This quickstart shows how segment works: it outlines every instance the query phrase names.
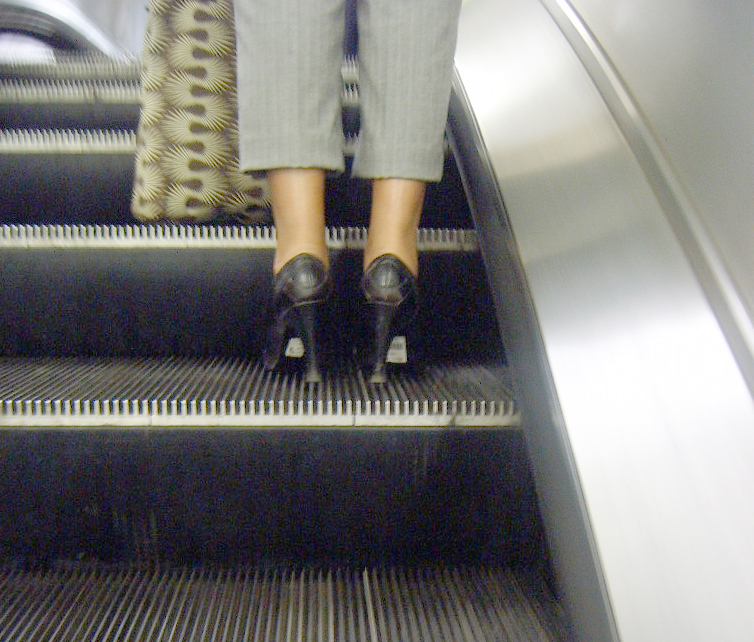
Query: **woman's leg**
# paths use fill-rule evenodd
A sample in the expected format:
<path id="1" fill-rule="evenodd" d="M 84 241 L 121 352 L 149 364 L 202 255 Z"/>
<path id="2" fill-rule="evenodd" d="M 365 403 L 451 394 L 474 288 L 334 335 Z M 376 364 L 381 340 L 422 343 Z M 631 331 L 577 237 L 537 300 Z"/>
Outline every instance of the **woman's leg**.
<path id="1" fill-rule="evenodd" d="M 344 167 L 341 116 L 341 68 L 344 26 L 344 0 L 235 0 L 238 63 L 239 151 L 241 170 L 267 170 L 278 243 L 274 264 L 276 274 L 288 260 L 301 253 L 309 253 L 328 263 L 324 237 L 324 170 L 342 171 Z"/>
<path id="2" fill-rule="evenodd" d="M 398 257 L 414 276 L 418 275 L 417 233 L 425 195 L 425 183 L 421 181 L 402 179 L 379 179 L 372 182 L 372 202 L 369 234 L 363 262 L 365 270 L 377 257 L 388 254 Z"/>
<path id="3" fill-rule="evenodd" d="M 272 200 L 273 216 L 276 228 L 277 246 L 272 270 L 276 275 L 289 260 L 300 254 L 310 254 L 319 259 L 328 267 L 328 251 L 325 241 L 325 222 L 324 199 L 325 171 L 316 169 L 281 169 L 268 172 L 268 182 Z"/>
<path id="4" fill-rule="evenodd" d="M 354 164 L 354 175 L 373 179 L 373 197 L 368 245 L 365 254 L 365 267 L 382 254 L 395 254 L 415 276 L 418 269 L 416 238 L 425 192 L 425 182 L 441 180 L 443 165 L 443 143 L 450 92 L 460 0 L 360 0 L 358 8 L 361 123 L 359 146 Z"/>

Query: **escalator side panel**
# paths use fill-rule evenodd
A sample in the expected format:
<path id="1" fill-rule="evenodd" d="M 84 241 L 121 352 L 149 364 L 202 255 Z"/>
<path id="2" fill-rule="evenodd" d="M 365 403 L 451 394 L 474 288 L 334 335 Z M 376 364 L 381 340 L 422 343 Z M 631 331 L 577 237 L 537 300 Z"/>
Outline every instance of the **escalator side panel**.
<path id="1" fill-rule="evenodd" d="M 753 613 L 741 605 L 754 594 L 754 473 L 754 402 L 697 268 L 700 256 L 689 258 L 674 212 L 629 135 L 611 109 L 633 109 L 630 116 L 641 119 L 642 111 L 620 85 L 620 70 L 605 69 L 623 101 L 606 103 L 598 85 L 544 5 L 555 6 L 567 17 L 572 8 L 566 3 L 477 1 L 464 6 L 456 61 L 463 86 L 476 115 L 478 147 L 487 151 L 494 183 L 503 196 L 520 266 L 517 276 L 531 306 L 523 312 L 533 321 L 528 339 L 507 347 L 520 384 L 523 420 L 561 589 L 581 640 L 748 640 L 754 627 Z M 583 41 L 577 50 L 594 52 L 587 26 L 568 32 Z M 500 74 L 494 83 L 480 73 L 480 60 Z M 668 106 L 675 122 L 688 92 Z"/>

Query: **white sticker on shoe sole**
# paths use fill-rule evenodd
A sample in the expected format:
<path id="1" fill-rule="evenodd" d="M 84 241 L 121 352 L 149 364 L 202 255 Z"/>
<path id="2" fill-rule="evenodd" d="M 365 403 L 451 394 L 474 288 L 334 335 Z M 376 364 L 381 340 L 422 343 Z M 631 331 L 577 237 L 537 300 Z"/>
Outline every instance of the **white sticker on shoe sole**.
<path id="1" fill-rule="evenodd" d="M 402 335 L 394 336 L 387 353 L 386 360 L 387 363 L 392 363 L 403 364 L 407 363 L 407 344 L 406 337 Z"/>
<path id="2" fill-rule="evenodd" d="M 305 349 L 304 344 L 301 338 L 297 337 L 291 337 L 288 342 L 285 352 L 285 356 L 291 358 L 299 358 L 303 357 L 305 353 Z"/>

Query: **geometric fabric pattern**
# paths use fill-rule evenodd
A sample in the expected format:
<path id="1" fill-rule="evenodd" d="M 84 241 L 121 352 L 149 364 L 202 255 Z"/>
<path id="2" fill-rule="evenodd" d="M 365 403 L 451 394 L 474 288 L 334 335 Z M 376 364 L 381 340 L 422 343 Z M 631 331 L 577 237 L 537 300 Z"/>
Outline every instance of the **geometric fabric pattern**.
<path id="1" fill-rule="evenodd" d="M 238 170 L 238 134 L 236 76 L 236 46 L 232 0 L 151 0 L 142 58 L 141 81 L 141 107 L 137 136 L 136 166 L 131 208 L 136 219 L 147 222 L 162 220 L 197 222 L 231 218 L 248 223 L 266 222 L 269 218 L 267 181 L 264 176 L 244 173 Z"/>

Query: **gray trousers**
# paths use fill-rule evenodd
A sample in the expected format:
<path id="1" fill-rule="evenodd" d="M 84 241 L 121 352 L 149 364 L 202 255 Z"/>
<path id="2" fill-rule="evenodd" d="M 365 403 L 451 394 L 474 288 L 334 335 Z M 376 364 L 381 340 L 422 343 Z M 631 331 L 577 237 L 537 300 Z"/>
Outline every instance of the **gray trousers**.
<path id="1" fill-rule="evenodd" d="M 238 59 L 239 151 L 241 169 L 245 171 L 285 168 L 315 168 L 344 171 L 341 111 L 345 0 L 234 0 Z M 443 138 L 446 125 L 459 13 L 462 0 L 358 0 L 360 133 L 353 169 L 354 175 L 364 178 L 403 178 L 434 182 L 441 178 L 443 166 Z"/>

